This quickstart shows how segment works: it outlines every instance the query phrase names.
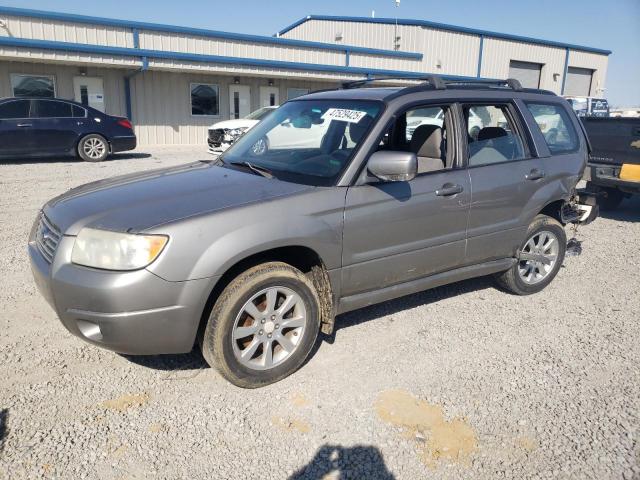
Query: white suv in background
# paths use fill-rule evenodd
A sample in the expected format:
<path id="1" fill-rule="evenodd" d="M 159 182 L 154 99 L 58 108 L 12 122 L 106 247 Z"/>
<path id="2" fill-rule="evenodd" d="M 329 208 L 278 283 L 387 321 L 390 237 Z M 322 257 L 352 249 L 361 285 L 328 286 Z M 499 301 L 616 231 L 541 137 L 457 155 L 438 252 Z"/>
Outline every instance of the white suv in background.
<path id="1" fill-rule="evenodd" d="M 217 155 L 225 151 L 244 133 L 257 124 L 270 113 L 279 107 L 275 106 L 266 106 L 254 111 L 242 119 L 236 119 L 221 121 L 209 127 L 207 140 L 209 153 Z"/>

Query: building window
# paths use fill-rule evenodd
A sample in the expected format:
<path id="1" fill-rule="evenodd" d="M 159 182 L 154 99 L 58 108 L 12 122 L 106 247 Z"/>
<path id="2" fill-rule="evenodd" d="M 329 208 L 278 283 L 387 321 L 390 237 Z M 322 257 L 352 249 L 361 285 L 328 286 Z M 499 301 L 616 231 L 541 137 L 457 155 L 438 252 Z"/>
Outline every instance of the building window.
<path id="1" fill-rule="evenodd" d="M 11 74 L 11 82 L 13 94 L 14 97 L 30 97 L 55 98 L 55 84 L 53 76 L 37 76 L 31 75 Z"/>
<path id="2" fill-rule="evenodd" d="M 309 90 L 308 89 L 300 88 L 288 88 L 287 91 L 287 99 L 290 100 L 297 97 L 308 94 Z"/>
<path id="3" fill-rule="evenodd" d="M 217 85 L 211 84 L 192 83 L 190 88 L 191 94 L 191 114 L 195 116 L 219 116 L 219 90 Z"/>

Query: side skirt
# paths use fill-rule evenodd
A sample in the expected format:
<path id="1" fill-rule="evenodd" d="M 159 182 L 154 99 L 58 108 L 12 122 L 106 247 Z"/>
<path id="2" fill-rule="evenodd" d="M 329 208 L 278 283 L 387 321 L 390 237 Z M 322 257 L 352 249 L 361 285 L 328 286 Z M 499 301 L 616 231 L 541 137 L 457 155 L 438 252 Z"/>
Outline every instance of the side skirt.
<path id="1" fill-rule="evenodd" d="M 373 291 L 361 293 L 341 298 L 338 305 L 337 314 L 343 313 L 393 299 L 437 287 L 443 285 L 471 278 L 483 276 L 507 270 L 518 260 L 514 258 L 505 258 L 484 263 L 463 267 L 403 283 L 394 285 Z"/>

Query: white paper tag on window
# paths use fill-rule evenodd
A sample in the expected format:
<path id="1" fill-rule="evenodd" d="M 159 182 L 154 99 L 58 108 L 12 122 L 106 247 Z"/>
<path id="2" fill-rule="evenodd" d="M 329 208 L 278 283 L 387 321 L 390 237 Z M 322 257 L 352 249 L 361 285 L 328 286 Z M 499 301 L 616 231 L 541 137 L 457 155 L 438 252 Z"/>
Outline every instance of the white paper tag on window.
<path id="1" fill-rule="evenodd" d="M 361 119 L 367 115 L 367 112 L 347 109 L 334 108 L 330 108 L 323 114 L 322 119 L 331 121 L 332 120 L 342 121 L 350 123 L 358 123 Z"/>

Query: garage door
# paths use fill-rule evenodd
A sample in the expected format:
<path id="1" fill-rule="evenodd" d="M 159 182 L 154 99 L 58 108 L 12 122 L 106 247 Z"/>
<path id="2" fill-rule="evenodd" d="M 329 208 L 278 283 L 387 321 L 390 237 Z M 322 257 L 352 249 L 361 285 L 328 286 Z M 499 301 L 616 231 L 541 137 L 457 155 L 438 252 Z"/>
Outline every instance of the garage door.
<path id="1" fill-rule="evenodd" d="M 519 80 L 523 87 L 528 88 L 539 88 L 540 82 L 541 64 L 510 60 L 509 77 Z"/>
<path id="2" fill-rule="evenodd" d="M 593 70 L 574 67 L 569 67 L 567 71 L 567 77 L 565 83 L 564 95 L 573 96 L 589 96 L 590 94 Z"/>

